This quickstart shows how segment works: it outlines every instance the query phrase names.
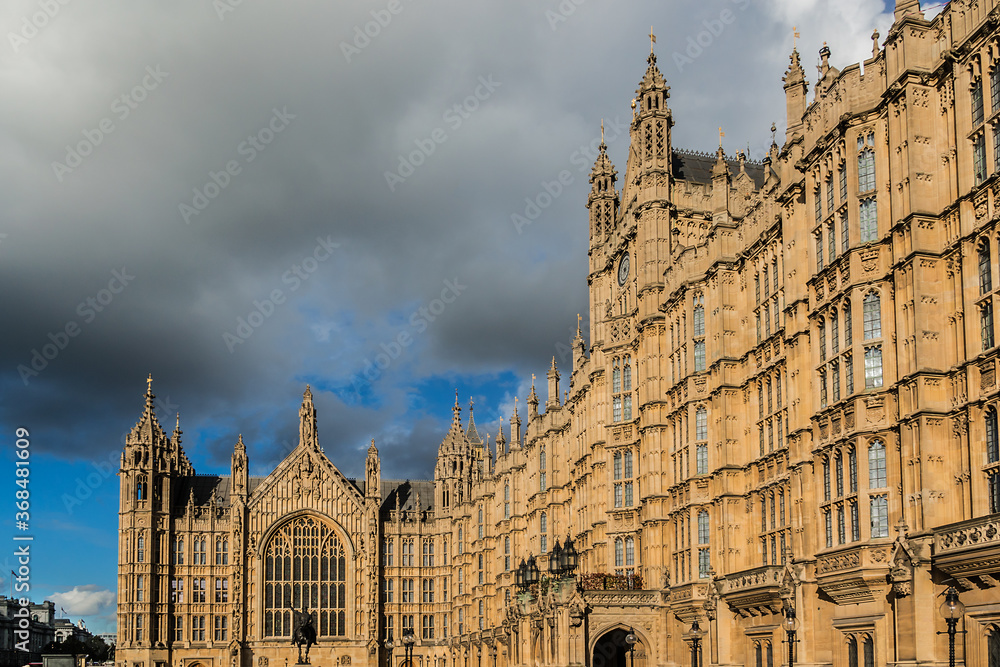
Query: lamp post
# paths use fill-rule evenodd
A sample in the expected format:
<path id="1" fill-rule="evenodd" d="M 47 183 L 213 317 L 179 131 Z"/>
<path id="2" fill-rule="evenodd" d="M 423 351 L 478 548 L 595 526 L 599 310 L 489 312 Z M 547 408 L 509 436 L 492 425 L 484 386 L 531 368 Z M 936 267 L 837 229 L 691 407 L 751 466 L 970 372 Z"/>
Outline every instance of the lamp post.
<path id="1" fill-rule="evenodd" d="M 412 667 L 412 658 L 413 646 L 416 640 L 412 629 L 408 629 L 404 634 L 401 640 L 405 648 L 406 654 L 406 663 L 407 667 Z"/>
<path id="2" fill-rule="evenodd" d="M 563 574 L 562 552 L 563 550 L 557 538 L 554 546 L 550 552 L 549 556 L 548 567 L 550 574 L 557 578 Z"/>
<path id="3" fill-rule="evenodd" d="M 799 623 L 797 619 L 794 607 L 789 606 L 786 610 L 785 614 L 785 618 L 782 624 L 787 633 L 788 649 L 788 663 L 789 667 L 794 667 L 795 655 L 795 638 Z"/>
<path id="4" fill-rule="evenodd" d="M 940 612 L 946 621 L 948 629 L 947 633 L 949 636 L 949 667 L 955 667 L 956 663 L 955 652 L 955 636 L 958 632 L 956 629 L 959 619 L 964 615 L 965 607 L 959 600 L 957 589 L 950 585 L 946 593 L 945 601 L 940 608 Z M 943 634 L 939 632 L 936 634 Z"/>
<path id="5" fill-rule="evenodd" d="M 692 624 L 690 631 L 692 638 L 692 663 L 693 667 L 699 667 L 700 663 L 700 654 L 702 637 L 705 633 L 700 628 L 699 622 L 696 618 Z"/>
<path id="6" fill-rule="evenodd" d="M 394 646 L 392 639 L 391 632 L 390 632 L 386 639 L 384 643 L 385 648 L 387 652 L 387 666 L 390 667 L 392 666 L 392 653 Z"/>
<path id="7" fill-rule="evenodd" d="M 631 667 L 634 667 L 634 646 L 638 641 L 636 636 L 631 627 L 629 633 L 625 636 L 625 641 L 628 646 L 628 650 L 630 658 Z"/>

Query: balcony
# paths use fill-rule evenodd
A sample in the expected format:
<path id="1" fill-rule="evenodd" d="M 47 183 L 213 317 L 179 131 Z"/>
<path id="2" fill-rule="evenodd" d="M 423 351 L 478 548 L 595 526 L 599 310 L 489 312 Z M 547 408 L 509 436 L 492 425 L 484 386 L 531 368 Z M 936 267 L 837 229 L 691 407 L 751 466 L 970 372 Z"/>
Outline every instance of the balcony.
<path id="1" fill-rule="evenodd" d="M 939 527 L 934 530 L 933 563 L 939 569 L 956 578 L 964 587 L 971 588 L 975 587 L 969 578 L 976 577 L 980 583 L 990 587 L 996 586 L 1000 577 L 1000 514 L 992 514 L 987 516 Z"/>
<path id="2" fill-rule="evenodd" d="M 773 565 L 760 567 L 728 575 L 724 580 L 722 597 L 740 616 L 745 617 L 765 615 L 779 612 L 781 607 L 781 589 L 783 580 L 784 566 Z"/>
<path id="3" fill-rule="evenodd" d="M 885 595 L 887 591 L 890 565 L 889 561 L 893 546 L 889 543 L 859 544 L 824 552 L 817 557 L 816 566 L 817 583 L 822 590 L 839 604 L 853 604 L 873 601 Z"/>

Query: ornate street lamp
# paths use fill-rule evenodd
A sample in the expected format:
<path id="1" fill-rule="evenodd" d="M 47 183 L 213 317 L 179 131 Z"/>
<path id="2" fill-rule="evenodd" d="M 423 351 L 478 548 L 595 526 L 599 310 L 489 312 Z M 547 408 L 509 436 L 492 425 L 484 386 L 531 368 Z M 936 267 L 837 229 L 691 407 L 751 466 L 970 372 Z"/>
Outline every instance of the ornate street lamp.
<path id="1" fill-rule="evenodd" d="M 782 624 L 787 633 L 788 649 L 788 663 L 789 667 L 794 667 L 795 653 L 796 632 L 799 626 L 794 607 L 789 606 L 786 610 L 785 614 L 785 618 Z"/>
<path id="2" fill-rule="evenodd" d="M 563 573 L 562 562 L 562 554 L 563 550 L 557 538 L 554 546 L 550 552 L 548 565 L 549 573 L 558 578 Z"/>
<path id="3" fill-rule="evenodd" d="M 699 622 L 696 618 L 691 625 L 690 634 L 692 637 L 692 663 L 693 667 L 699 667 L 700 663 L 700 655 L 702 638 L 705 633 L 700 628 Z"/>
<path id="4" fill-rule="evenodd" d="M 638 640 L 631 627 L 630 628 L 630 632 L 625 636 L 625 641 L 628 646 L 628 650 L 630 658 L 630 663 L 632 667 L 634 667 L 634 646 Z"/>
<path id="5" fill-rule="evenodd" d="M 956 663 L 955 652 L 955 636 L 957 632 L 956 628 L 959 620 L 963 617 L 965 609 L 964 605 L 959 599 L 957 589 L 950 585 L 946 593 L 945 601 L 940 608 L 940 612 L 946 621 L 948 628 L 947 633 L 949 636 L 949 667 L 955 667 Z M 944 634 L 940 632 L 936 634 Z"/>
<path id="6" fill-rule="evenodd" d="M 561 559 L 561 567 L 564 574 L 570 574 L 577 569 L 579 557 L 571 539 L 567 537 L 562 548 Z"/>
<path id="7" fill-rule="evenodd" d="M 528 559 L 526 566 L 524 580 L 527 587 L 538 583 L 539 579 L 539 569 L 536 563 L 535 557 L 532 554 Z"/>
<path id="8" fill-rule="evenodd" d="M 412 658 L 413 646 L 416 640 L 412 629 L 408 629 L 404 634 L 401 640 L 405 648 L 406 654 L 406 667 L 412 667 Z"/>
<path id="9" fill-rule="evenodd" d="M 522 559 L 520 564 L 515 571 L 515 583 L 518 589 L 522 592 L 526 591 L 528 587 L 526 579 L 527 566 L 524 559 Z"/>
<path id="10" fill-rule="evenodd" d="M 391 631 L 387 637 L 384 643 L 385 648 L 387 652 L 387 663 L 388 667 L 392 667 L 392 653 L 394 646 L 392 639 Z"/>

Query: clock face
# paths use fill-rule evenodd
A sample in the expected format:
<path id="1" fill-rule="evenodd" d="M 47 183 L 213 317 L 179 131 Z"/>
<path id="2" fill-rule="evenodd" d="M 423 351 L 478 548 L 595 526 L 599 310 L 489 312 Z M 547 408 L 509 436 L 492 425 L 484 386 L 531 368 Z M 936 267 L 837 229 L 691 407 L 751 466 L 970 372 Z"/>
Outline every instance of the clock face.
<path id="1" fill-rule="evenodd" d="M 620 286 L 624 285 L 628 277 L 630 263 L 629 254 L 627 253 L 623 255 L 620 261 L 618 269 L 618 282 Z"/>

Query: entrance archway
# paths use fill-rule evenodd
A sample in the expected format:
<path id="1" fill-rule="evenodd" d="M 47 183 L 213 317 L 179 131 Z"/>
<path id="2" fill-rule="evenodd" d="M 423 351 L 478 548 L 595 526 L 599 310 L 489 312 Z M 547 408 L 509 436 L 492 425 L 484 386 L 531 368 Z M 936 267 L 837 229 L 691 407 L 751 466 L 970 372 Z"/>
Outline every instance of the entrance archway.
<path id="1" fill-rule="evenodd" d="M 619 627 L 610 630 L 600 637 L 594 645 L 592 657 L 592 667 L 644 667 L 646 663 L 645 657 L 646 653 L 641 636 L 635 633 L 638 640 L 633 649 L 633 654 L 629 656 L 629 646 L 625 639 L 630 630 Z"/>

